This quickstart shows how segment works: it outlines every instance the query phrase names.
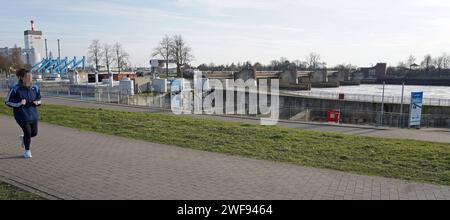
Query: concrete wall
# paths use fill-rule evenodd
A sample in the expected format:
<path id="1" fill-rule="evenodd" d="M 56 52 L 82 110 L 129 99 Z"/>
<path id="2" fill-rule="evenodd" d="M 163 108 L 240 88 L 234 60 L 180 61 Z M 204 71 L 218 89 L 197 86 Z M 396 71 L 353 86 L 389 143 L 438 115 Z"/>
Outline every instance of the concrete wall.
<path id="1" fill-rule="evenodd" d="M 378 125 L 380 121 L 381 103 L 376 103 L 338 100 L 331 100 L 285 95 L 280 95 L 280 119 L 299 121 L 326 122 L 326 112 L 331 109 L 341 109 L 341 123 L 365 125 Z M 422 126 L 425 127 L 450 128 L 450 107 L 428 106 L 424 106 Z M 400 104 L 385 104 L 384 109 L 385 113 L 383 119 L 385 126 L 400 127 L 400 122 L 403 121 L 403 127 L 407 127 L 409 118 L 409 105 L 404 105 L 403 119 L 400 119 Z M 249 94 L 247 91 L 246 96 L 246 108 L 249 109 Z M 226 95 L 225 93 L 222 100 L 226 101 Z M 167 97 L 167 102 L 170 102 L 170 97 Z M 236 99 L 233 103 L 237 104 Z M 227 108 L 224 105 L 224 110 Z M 235 92 L 235 99 L 237 94 Z M 270 97 L 268 99 L 270 103 Z"/>
<path id="2" fill-rule="evenodd" d="M 328 82 L 336 82 L 349 81 L 349 73 L 345 71 L 333 71 L 328 74 Z"/>
<path id="3" fill-rule="evenodd" d="M 309 98 L 293 96 L 280 96 L 280 111 L 282 119 L 289 119 L 300 113 L 304 112 L 306 109 L 310 109 L 310 119 L 313 121 L 325 121 L 325 115 L 327 110 L 334 109 L 340 109 L 342 112 L 342 123 L 375 125 L 380 122 L 381 103 L 362 102 L 339 100 L 329 100 L 314 98 Z M 432 106 L 424 106 L 422 126 L 450 128 L 450 107 Z M 396 127 L 400 121 L 400 104 L 385 104 L 384 109 L 385 115 L 383 120 L 386 125 Z M 403 121 L 407 124 L 410 105 L 403 105 L 404 112 Z"/>
<path id="4" fill-rule="evenodd" d="M 321 83 L 324 82 L 328 82 L 327 71 L 325 70 L 318 70 L 314 72 L 313 73 L 311 78 L 311 82 Z"/>

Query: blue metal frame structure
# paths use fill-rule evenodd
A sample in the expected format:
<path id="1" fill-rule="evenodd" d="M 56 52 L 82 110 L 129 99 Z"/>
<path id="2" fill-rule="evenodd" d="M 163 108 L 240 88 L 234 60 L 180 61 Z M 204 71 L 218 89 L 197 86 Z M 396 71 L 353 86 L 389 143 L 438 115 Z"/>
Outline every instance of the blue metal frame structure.
<path id="1" fill-rule="evenodd" d="M 81 60 L 77 60 L 77 57 L 74 57 L 74 58 L 70 60 L 66 57 L 65 59 L 51 59 L 53 58 L 45 59 L 45 58 L 40 62 L 38 64 L 34 65 L 31 71 L 34 74 L 47 74 L 54 75 L 58 74 L 61 76 L 66 76 L 69 71 L 69 69 L 72 70 L 82 69 L 83 71 L 85 68 L 86 59 L 84 55 Z"/>

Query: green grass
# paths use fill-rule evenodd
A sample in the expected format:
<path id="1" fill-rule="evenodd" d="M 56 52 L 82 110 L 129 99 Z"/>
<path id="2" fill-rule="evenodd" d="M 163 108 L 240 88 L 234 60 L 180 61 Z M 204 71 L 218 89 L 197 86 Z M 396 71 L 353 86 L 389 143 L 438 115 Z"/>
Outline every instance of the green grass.
<path id="1" fill-rule="evenodd" d="M 0 182 L 0 200 L 43 200 L 43 198 L 35 194 L 28 192 L 6 183 Z"/>
<path id="2" fill-rule="evenodd" d="M 187 116 L 177 116 L 162 114 L 130 113 L 105 110 L 68 107 L 52 105 L 45 105 L 40 108 L 41 120 L 49 123 L 78 129 L 131 138 L 144 140 L 152 142 L 232 155 L 237 155 L 252 158 L 275 161 L 320 168 L 324 168 L 363 174 L 438 184 L 450 185 L 450 144 L 418 141 L 376 138 L 344 135 L 335 133 L 327 133 L 276 127 L 269 127 L 238 123 L 211 120 L 197 119 Z M 1 104 L 0 113 L 11 116 L 11 110 Z"/>

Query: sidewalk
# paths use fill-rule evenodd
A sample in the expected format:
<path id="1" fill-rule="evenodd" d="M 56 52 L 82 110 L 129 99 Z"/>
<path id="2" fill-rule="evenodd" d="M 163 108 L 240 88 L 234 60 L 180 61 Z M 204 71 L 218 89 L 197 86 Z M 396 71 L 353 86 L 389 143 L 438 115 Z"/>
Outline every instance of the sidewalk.
<path id="1" fill-rule="evenodd" d="M 450 200 L 450 187 L 408 182 L 399 180 L 352 174 L 328 170 L 303 167 L 294 165 L 249 159 L 163 145 L 87 132 L 41 123 L 39 137 L 33 140 L 33 159 L 25 160 L 20 157 L 22 150 L 18 147 L 17 136 L 20 131 L 13 118 L 0 115 L 0 179 L 5 179 L 61 199 L 172 199 L 181 200 L 202 199 L 221 200 L 260 199 L 264 200 L 283 199 L 443 199 Z"/>

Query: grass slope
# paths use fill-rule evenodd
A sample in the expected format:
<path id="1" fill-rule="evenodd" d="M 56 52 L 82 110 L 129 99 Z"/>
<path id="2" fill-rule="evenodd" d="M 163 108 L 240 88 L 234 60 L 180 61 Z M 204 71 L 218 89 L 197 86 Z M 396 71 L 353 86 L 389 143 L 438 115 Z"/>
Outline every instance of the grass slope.
<path id="1" fill-rule="evenodd" d="M 230 122 L 196 119 L 190 117 L 161 114 L 132 113 L 93 109 L 79 108 L 51 105 L 45 105 L 40 108 L 40 116 L 42 121 L 53 124 L 67 127 L 136 139 L 140 139 L 152 142 L 232 155 L 289 163 L 306 166 L 331 169 L 356 173 L 432 183 L 450 185 L 450 144 L 426 142 L 411 140 L 402 140 L 352 136 L 340 134 L 309 131 L 277 127 L 269 127 Z M 11 115 L 11 110 L 0 104 L 0 114 Z"/>
<path id="2" fill-rule="evenodd" d="M 20 189 L 16 187 L 6 183 L 0 182 L 0 200 L 43 200 L 43 198 L 34 194 Z"/>

